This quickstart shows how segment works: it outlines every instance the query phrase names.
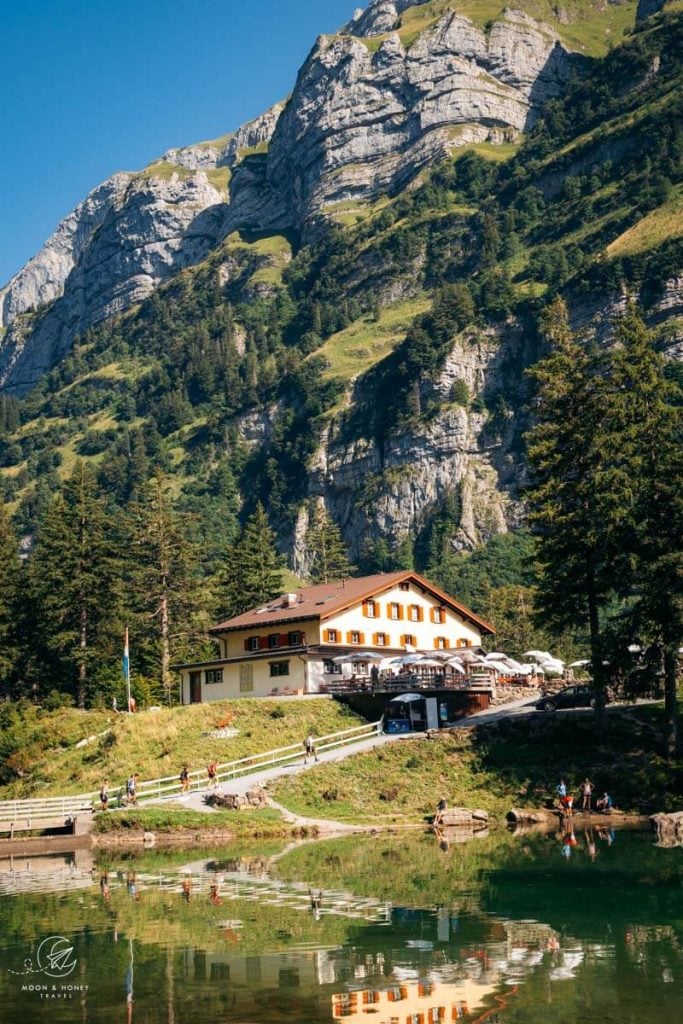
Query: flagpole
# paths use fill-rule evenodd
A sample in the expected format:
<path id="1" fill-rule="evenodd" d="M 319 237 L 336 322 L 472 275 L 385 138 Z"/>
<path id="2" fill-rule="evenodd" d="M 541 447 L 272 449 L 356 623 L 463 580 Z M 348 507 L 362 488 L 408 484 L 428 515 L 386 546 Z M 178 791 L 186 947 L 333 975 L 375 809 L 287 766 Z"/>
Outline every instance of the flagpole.
<path id="1" fill-rule="evenodd" d="M 124 644 L 124 673 L 126 681 L 127 691 L 127 707 L 128 713 L 131 713 L 131 684 L 130 667 L 129 644 L 129 633 L 128 628 L 126 626 Z"/>

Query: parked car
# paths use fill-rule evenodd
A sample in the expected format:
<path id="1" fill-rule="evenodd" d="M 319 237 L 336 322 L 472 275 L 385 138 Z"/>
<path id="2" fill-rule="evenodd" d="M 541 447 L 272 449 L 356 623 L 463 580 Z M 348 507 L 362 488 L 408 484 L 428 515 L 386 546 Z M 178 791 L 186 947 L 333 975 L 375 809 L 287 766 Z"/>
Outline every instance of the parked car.
<path id="1" fill-rule="evenodd" d="M 554 694 L 542 697 L 536 704 L 536 709 L 549 712 L 564 708 L 595 707 L 595 696 L 591 686 L 583 684 L 569 686 Z"/>

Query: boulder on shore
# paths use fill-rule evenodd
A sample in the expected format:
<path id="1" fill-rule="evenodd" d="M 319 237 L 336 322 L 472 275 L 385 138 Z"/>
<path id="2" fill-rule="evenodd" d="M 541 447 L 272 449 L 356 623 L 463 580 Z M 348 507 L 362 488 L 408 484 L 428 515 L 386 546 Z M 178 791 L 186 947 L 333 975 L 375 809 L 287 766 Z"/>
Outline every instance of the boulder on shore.
<path id="1" fill-rule="evenodd" d="M 447 827 L 484 827 L 488 823 L 489 817 L 488 812 L 481 810 L 472 810 L 465 808 L 457 807 L 445 809 L 439 817 L 437 825 Z"/>
<path id="2" fill-rule="evenodd" d="M 650 820 L 657 833 L 657 845 L 670 848 L 674 847 L 683 846 L 683 811 L 671 813 L 662 813 L 653 815 Z"/>

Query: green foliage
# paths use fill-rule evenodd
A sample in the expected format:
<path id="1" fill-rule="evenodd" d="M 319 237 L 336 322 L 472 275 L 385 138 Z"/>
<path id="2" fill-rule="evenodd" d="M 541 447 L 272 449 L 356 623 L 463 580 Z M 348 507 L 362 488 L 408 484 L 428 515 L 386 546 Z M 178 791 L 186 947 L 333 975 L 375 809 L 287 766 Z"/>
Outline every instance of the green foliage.
<path id="1" fill-rule="evenodd" d="M 255 511 L 247 521 L 238 539 L 227 555 L 225 573 L 220 583 L 219 598 L 222 617 L 229 618 L 269 601 L 281 594 L 283 590 L 283 560 L 277 552 L 275 535 L 271 528 L 263 505 L 259 503 Z"/>
<path id="2" fill-rule="evenodd" d="M 12 681 L 16 673 L 18 655 L 17 617 L 21 586 L 21 572 L 19 558 L 19 544 L 4 506 L 0 503 L 0 688 L 6 697 L 10 694 Z"/>
<path id="3" fill-rule="evenodd" d="M 338 580 L 353 574 L 354 568 L 351 564 L 338 527 L 322 504 L 314 507 L 306 537 L 306 545 L 311 557 L 310 582 L 316 584 Z"/>

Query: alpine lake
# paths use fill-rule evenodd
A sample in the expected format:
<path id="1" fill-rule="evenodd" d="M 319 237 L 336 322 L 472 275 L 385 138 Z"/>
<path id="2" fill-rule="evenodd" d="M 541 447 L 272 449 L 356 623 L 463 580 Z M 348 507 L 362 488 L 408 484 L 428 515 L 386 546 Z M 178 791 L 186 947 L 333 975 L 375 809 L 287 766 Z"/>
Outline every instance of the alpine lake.
<path id="1" fill-rule="evenodd" d="M 0 860 L 0 1021 L 99 1024 L 329 1024 L 334 1021 L 375 1024 L 432 1024 L 457 1021 L 498 1024 L 656 1024 L 683 1019 L 683 850 L 659 848 L 651 832 L 612 829 L 584 829 L 577 823 L 573 836 L 544 832 L 497 832 L 460 842 L 461 836 L 401 833 L 296 842 L 270 841 L 206 850 L 149 851 L 138 856 L 100 850 Z"/>

